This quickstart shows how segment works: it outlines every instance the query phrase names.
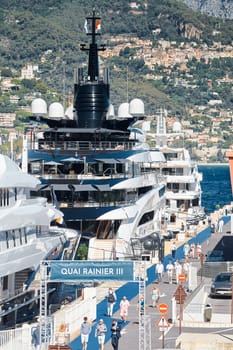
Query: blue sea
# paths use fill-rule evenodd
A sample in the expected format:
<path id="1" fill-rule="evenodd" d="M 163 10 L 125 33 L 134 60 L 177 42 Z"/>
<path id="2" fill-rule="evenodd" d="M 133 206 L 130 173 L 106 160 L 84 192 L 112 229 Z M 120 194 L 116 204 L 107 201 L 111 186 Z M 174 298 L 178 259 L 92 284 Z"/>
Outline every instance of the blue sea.
<path id="1" fill-rule="evenodd" d="M 202 189 L 202 206 L 207 209 L 209 214 L 216 209 L 216 205 L 220 205 L 220 207 L 230 203 L 233 199 L 230 180 L 230 172 L 229 165 L 199 165 L 198 167 L 199 171 L 203 174 L 203 180 L 201 185 Z"/>

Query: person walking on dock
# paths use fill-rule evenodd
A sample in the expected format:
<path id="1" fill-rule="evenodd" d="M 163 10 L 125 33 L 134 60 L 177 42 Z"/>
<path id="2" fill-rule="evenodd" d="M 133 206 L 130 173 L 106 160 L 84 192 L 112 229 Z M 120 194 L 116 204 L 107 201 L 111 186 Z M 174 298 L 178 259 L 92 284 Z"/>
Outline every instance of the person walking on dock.
<path id="1" fill-rule="evenodd" d="M 107 296 L 106 295 L 107 301 L 107 315 L 111 317 L 113 314 L 113 308 L 115 304 L 117 299 L 116 294 L 113 290 L 112 288 L 109 288 Z"/>
<path id="2" fill-rule="evenodd" d="M 121 336 L 121 328 L 117 321 L 118 320 L 113 320 L 111 328 L 111 342 L 113 349 L 114 350 L 118 350 L 118 347 L 119 339 Z"/>
<path id="3" fill-rule="evenodd" d="M 33 327 L 31 331 L 32 340 L 32 344 L 34 345 L 35 350 L 39 350 L 40 348 L 40 323 L 37 323 L 36 327 Z"/>
<path id="4" fill-rule="evenodd" d="M 99 338 L 98 339 L 98 341 L 100 348 L 99 346 L 99 350 L 104 350 L 105 337 L 107 330 L 107 328 L 105 324 L 104 323 L 103 319 L 100 319 L 96 327 L 95 333 L 95 337 Z"/>
<path id="5" fill-rule="evenodd" d="M 152 307 L 156 307 L 158 304 L 160 296 L 160 292 L 158 286 L 154 285 L 152 289 Z"/>
<path id="6" fill-rule="evenodd" d="M 91 331 L 92 327 L 90 323 L 88 322 L 88 318 L 85 316 L 81 325 L 80 331 L 81 335 L 82 350 L 86 350 L 87 348 L 88 341 L 89 339 L 89 335 Z"/>
<path id="7" fill-rule="evenodd" d="M 172 284 L 173 276 L 174 265 L 173 265 L 171 260 L 170 260 L 166 267 L 167 274 L 168 276 L 168 280 L 169 284 Z"/>
<path id="8" fill-rule="evenodd" d="M 175 263 L 176 280 L 177 285 L 179 282 L 179 275 L 182 274 L 182 266 L 179 261 L 178 258 Z"/>
<path id="9" fill-rule="evenodd" d="M 190 246 L 190 258 L 193 258 L 194 260 L 195 256 L 195 244 L 193 241 Z"/>
<path id="10" fill-rule="evenodd" d="M 190 247 L 188 242 L 187 241 L 184 245 L 183 250 L 185 259 L 186 258 L 189 256 L 190 251 Z"/>
<path id="11" fill-rule="evenodd" d="M 171 249 L 172 259 L 175 260 L 177 247 L 176 246 L 175 242 L 174 241 L 171 245 Z"/>
<path id="12" fill-rule="evenodd" d="M 123 297 L 120 303 L 120 316 L 123 322 L 126 322 L 128 314 L 128 311 L 130 304 L 126 297 L 127 296 L 123 296 Z"/>
<path id="13" fill-rule="evenodd" d="M 164 267 L 161 261 L 159 261 L 156 265 L 156 272 L 158 275 L 158 282 L 161 282 L 162 280 L 163 275 L 164 271 Z"/>

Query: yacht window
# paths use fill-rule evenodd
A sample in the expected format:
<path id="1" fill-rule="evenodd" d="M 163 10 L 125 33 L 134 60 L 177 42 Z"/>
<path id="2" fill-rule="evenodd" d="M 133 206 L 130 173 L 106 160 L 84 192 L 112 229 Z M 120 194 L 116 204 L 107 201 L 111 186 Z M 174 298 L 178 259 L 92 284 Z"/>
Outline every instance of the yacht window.
<path id="1" fill-rule="evenodd" d="M 6 242 L 7 250 L 9 247 L 9 234 L 7 230 L 6 232 Z"/>
<path id="2" fill-rule="evenodd" d="M 159 191 L 159 197 L 162 197 L 165 193 L 165 186 L 163 186 Z"/>
<path id="3" fill-rule="evenodd" d="M 6 188 L 4 188 L 0 190 L 0 206 L 5 206 L 9 205 L 9 190 Z"/>
<path id="4" fill-rule="evenodd" d="M 3 288 L 2 286 L 3 290 L 4 291 L 8 289 L 8 276 L 4 276 L 3 279 L 2 284 Z"/>
<path id="5" fill-rule="evenodd" d="M 27 243 L 27 237 L 26 228 L 24 228 L 24 233 L 25 243 Z"/>
<path id="6" fill-rule="evenodd" d="M 154 211 L 150 211 L 152 212 L 145 213 L 141 218 L 138 226 L 139 226 L 146 223 L 147 222 L 153 220 L 154 216 Z"/>
<path id="7" fill-rule="evenodd" d="M 12 238 L 14 247 L 16 247 L 16 243 L 15 230 L 12 230 Z"/>
<path id="8" fill-rule="evenodd" d="M 20 245 L 22 245 L 23 244 L 22 239 L 22 231 L 23 230 L 19 229 L 19 235 Z"/>

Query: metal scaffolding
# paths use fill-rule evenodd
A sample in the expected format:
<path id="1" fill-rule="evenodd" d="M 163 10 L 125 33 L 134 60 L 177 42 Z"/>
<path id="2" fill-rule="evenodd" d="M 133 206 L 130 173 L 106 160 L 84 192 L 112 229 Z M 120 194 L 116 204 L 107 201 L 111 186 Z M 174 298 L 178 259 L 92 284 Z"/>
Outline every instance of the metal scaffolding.
<path id="1" fill-rule="evenodd" d="M 146 264 L 145 260 L 140 262 L 139 271 L 139 302 L 138 300 L 139 305 L 138 310 L 139 308 L 139 350 L 151 350 L 151 322 L 150 315 L 146 315 Z"/>
<path id="2" fill-rule="evenodd" d="M 49 278 L 49 262 L 47 261 L 42 261 L 40 265 L 40 338 L 41 350 L 47 350 L 52 334 L 51 335 L 52 329 L 52 324 L 51 317 L 48 317 L 48 312 L 47 314 L 48 306 L 48 302 L 47 285 Z"/>

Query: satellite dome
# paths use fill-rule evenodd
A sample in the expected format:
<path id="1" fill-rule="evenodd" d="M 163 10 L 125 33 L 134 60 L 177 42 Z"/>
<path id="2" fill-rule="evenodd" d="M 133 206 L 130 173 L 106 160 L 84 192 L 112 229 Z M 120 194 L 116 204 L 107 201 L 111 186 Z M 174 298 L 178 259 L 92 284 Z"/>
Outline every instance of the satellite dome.
<path id="1" fill-rule="evenodd" d="M 39 98 L 38 98 L 34 100 L 33 99 L 31 106 L 31 108 L 32 114 L 36 115 L 40 116 L 38 115 L 43 115 L 47 114 L 47 104 L 43 99 Z"/>
<path id="2" fill-rule="evenodd" d="M 52 103 L 49 107 L 49 118 L 54 119 L 60 119 L 64 118 L 64 108 L 60 103 L 56 102 Z"/>
<path id="3" fill-rule="evenodd" d="M 144 108 L 144 104 L 142 100 L 140 99 L 134 99 L 130 102 L 129 106 L 129 110 L 130 114 L 135 115 L 144 115 L 145 113 Z"/>
<path id="4" fill-rule="evenodd" d="M 66 109 L 65 114 L 65 115 L 68 119 L 73 120 L 74 119 L 74 115 L 73 106 L 70 106 Z"/>
<path id="5" fill-rule="evenodd" d="M 118 116 L 119 118 L 123 118 L 127 119 L 128 118 L 132 118 L 132 117 L 129 113 L 129 103 L 123 103 L 119 106 L 118 111 Z"/>
<path id="6" fill-rule="evenodd" d="M 181 132 L 181 123 L 179 122 L 174 122 L 173 127 L 173 132 Z"/>

